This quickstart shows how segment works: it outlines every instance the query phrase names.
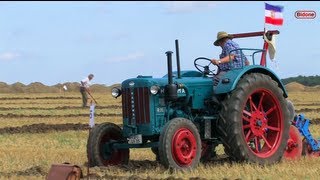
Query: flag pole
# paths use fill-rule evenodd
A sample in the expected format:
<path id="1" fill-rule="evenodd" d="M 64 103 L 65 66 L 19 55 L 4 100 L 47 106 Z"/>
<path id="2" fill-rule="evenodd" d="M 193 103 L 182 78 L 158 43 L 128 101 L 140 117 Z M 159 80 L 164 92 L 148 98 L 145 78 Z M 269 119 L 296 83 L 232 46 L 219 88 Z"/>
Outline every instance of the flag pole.
<path id="1" fill-rule="evenodd" d="M 264 17 L 264 34 L 266 30 L 266 28 L 265 16 L 265 14 L 263 17 Z M 264 6 L 266 6 L 266 2 L 264 2 Z"/>
<path id="2" fill-rule="evenodd" d="M 266 28 L 266 23 L 265 16 L 267 15 L 262 16 L 264 17 L 264 31 L 263 39 L 264 41 L 263 46 L 263 50 L 266 50 L 262 52 L 261 56 L 260 65 L 265 66 L 266 66 L 266 57 L 268 45 L 265 39 L 264 38 L 265 38 Z M 266 6 L 266 4 L 264 1 L 264 6 Z"/>

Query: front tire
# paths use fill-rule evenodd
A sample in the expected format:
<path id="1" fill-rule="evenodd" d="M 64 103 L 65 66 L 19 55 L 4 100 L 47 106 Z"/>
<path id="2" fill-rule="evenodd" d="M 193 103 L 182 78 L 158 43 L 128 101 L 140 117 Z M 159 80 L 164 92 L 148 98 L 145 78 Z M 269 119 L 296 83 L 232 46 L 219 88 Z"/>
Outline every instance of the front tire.
<path id="1" fill-rule="evenodd" d="M 182 118 L 174 118 L 166 124 L 162 131 L 160 135 L 159 150 L 160 161 L 166 168 L 170 168 L 178 170 L 189 170 L 195 168 L 199 164 L 201 155 L 201 141 L 199 133 L 196 127 L 190 120 Z"/>
<path id="2" fill-rule="evenodd" d="M 124 140 L 121 128 L 115 124 L 111 123 L 103 123 L 94 127 L 90 132 L 87 144 L 87 156 L 89 161 L 89 165 L 90 167 L 97 166 L 105 166 L 123 164 L 127 164 L 129 160 L 129 149 L 119 149 L 113 150 L 111 146 L 105 150 L 104 149 L 104 144 L 109 143 L 112 141 L 119 141 Z"/>
<path id="3" fill-rule="evenodd" d="M 286 100 L 283 95 L 283 91 L 279 88 L 277 83 L 268 76 L 260 73 L 252 73 L 244 76 L 239 82 L 236 88 L 222 103 L 222 108 L 218 125 L 218 129 L 224 146 L 229 155 L 233 160 L 241 162 L 244 161 L 261 164 L 262 165 L 272 164 L 281 160 L 286 147 L 289 136 L 290 118 Z"/>

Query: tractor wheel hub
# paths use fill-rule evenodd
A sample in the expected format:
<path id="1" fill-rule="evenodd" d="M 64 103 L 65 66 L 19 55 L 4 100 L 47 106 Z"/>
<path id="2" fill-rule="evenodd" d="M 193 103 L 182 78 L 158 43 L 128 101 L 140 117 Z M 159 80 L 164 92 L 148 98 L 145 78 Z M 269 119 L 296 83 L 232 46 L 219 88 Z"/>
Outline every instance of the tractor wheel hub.
<path id="1" fill-rule="evenodd" d="M 258 111 L 253 112 L 251 117 L 250 120 L 250 126 L 251 130 L 255 136 L 262 136 L 266 131 L 267 121 L 262 112 L 257 110 Z"/>

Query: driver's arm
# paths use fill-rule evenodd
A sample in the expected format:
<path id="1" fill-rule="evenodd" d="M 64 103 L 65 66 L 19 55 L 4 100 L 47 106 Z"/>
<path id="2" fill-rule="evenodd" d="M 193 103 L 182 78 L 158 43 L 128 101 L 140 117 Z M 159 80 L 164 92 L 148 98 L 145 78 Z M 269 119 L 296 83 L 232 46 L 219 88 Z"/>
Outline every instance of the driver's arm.
<path id="1" fill-rule="evenodd" d="M 211 60 L 212 63 L 216 65 L 226 63 L 228 63 L 230 61 L 229 56 L 229 55 L 225 57 L 218 60 L 214 59 Z M 231 54 L 230 56 L 232 60 L 235 58 L 235 54 Z M 220 63 L 219 62 L 220 60 Z"/>

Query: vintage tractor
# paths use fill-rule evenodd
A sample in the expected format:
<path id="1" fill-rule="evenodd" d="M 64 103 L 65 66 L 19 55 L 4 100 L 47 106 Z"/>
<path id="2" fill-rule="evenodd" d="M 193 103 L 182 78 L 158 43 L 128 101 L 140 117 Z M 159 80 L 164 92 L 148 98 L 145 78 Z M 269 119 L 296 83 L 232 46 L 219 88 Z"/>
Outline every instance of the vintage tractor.
<path id="1" fill-rule="evenodd" d="M 219 68 L 211 63 L 210 59 L 202 57 L 195 59 L 194 64 L 198 71 L 180 71 L 179 48 L 177 39 L 176 42 L 177 71 L 172 73 L 172 52 L 167 51 L 168 74 L 159 79 L 151 76 L 139 76 L 123 81 L 121 87 L 112 89 L 112 97 L 122 97 L 123 127 L 107 122 L 95 126 L 91 131 L 88 139 L 87 150 L 90 166 L 104 166 L 128 163 L 130 148 L 149 148 L 156 154 L 157 160 L 166 167 L 180 170 L 191 169 L 197 166 L 201 160 L 205 160 L 215 155 L 214 148 L 219 144 L 223 144 L 225 152 L 229 157 L 238 162 L 251 162 L 263 165 L 270 164 L 280 161 L 286 149 L 289 136 L 290 120 L 290 113 L 287 107 L 287 93 L 280 79 L 266 65 L 266 56 L 268 44 L 265 39 L 263 49 L 252 49 L 244 48 L 237 51 L 251 51 L 252 61 L 250 65 L 244 65 L 240 68 L 233 68 L 222 76 L 218 82 L 213 82 L 213 76 L 218 73 Z M 233 38 L 239 38 L 259 36 L 264 36 L 269 40 L 280 31 L 262 31 L 249 33 L 233 34 Z M 256 63 L 254 56 L 260 53 L 261 57 L 260 64 Z"/>

